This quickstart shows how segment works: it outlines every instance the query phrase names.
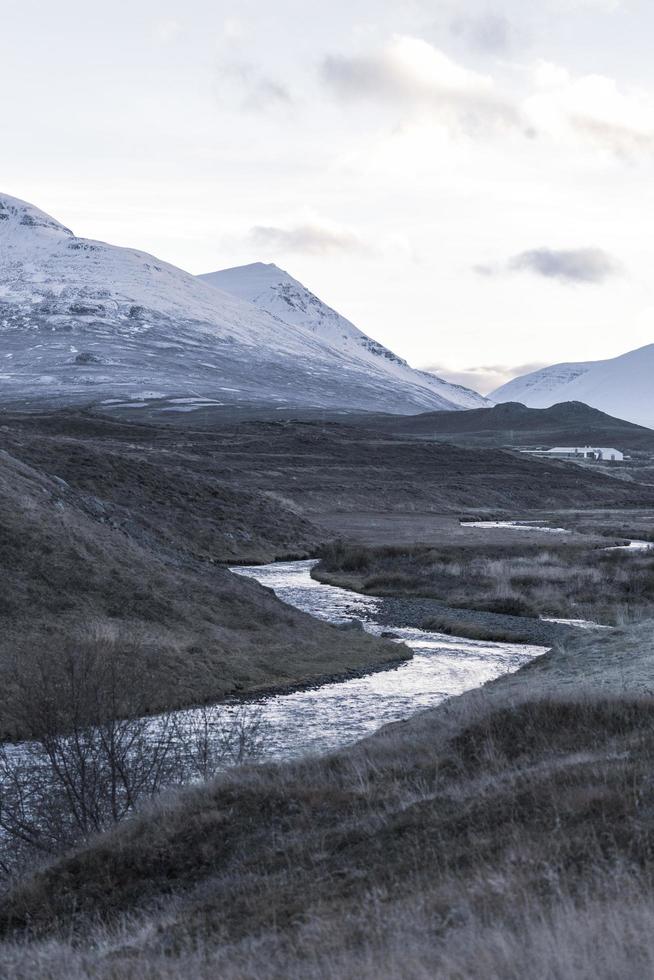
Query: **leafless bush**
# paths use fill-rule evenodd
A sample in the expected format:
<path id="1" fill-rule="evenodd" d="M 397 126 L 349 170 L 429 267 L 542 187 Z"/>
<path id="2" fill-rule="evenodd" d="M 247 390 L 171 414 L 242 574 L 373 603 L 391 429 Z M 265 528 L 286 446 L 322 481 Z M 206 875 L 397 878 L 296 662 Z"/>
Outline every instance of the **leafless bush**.
<path id="1" fill-rule="evenodd" d="M 147 680 L 125 657 L 117 656 L 109 644 L 96 637 L 95 642 L 81 642 L 54 666 L 36 658 L 23 668 L 18 678 L 17 710 L 30 739 L 22 744 L 0 746 L 0 876 L 8 878 L 71 847 L 125 819 L 141 805 L 166 789 L 193 780 L 209 778 L 222 768 L 256 757 L 262 749 L 263 731 L 260 713 L 253 709 L 209 707 L 192 712 L 147 717 Z"/>
<path id="2" fill-rule="evenodd" d="M 184 779 L 208 780 L 222 769 L 252 761 L 262 754 L 265 743 L 265 727 L 260 710 L 251 707 L 237 706 L 229 708 L 214 705 L 202 707 L 175 717 L 175 725 L 178 760 Z"/>

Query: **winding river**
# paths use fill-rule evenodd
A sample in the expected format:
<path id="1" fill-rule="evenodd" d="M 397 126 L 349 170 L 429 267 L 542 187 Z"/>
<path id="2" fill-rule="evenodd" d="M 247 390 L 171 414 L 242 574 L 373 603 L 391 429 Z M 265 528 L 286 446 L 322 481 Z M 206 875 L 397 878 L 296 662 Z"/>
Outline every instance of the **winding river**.
<path id="1" fill-rule="evenodd" d="M 310 570 L 317 563 L 311 560 L 231 569 L 237 574 L 251 578 L 270 588 L 285 602 L 320 619 L 336 624 L 357 620 L 373 635 L 389 632 L 412 649 L 414 658 L 395 668 L 341 682 L 328 683 L 311 690 L 267 697 L 259 704 L 267 730 L 265 759 L 285 759 L 335 749 L 364 737 L 387 723 L 399 721 L 503 674 L 512 672 L 547 649 L 543 647 L 475 641 L 411 628 L 380 625 L 376 615 L 382 600 L 320 583 L 311 578 Z"/>
<path id="2" fill-rule="evenodd" d="M 365 737 L 386 724 L 402 720 L 504 674 L 509 673 L 546 651 L 546 647 L 473 640 L 389 624 L 387 617 L 379 614 L 384 600 L 318 582 L 309 574 L 318 561 L 308 560 L 230 569 L 236 574 L 251 578 L 274 591 L 281 600 L 317 618 L 340 626 L 356 620 L 368 632 L 375 635 L 390 633 L 413 650 L 413 658 L 394 668 L 341 682 L 327 683 L 310 690 L 266 697 L 258 703 L 267 732 L 264 758 L 269 759 L 287 759 L 336 749 Z M 570 534 L 566 529 L 549 527 L 544 522 L 522 521 L 462 521 L 462 526 L 485 528 L 516 528 L 558 535 Z M 547 621 L 584 629 L 607 629 L 594 623 L 576 619 L 551 619 Z M 654 547 L 650 542 L 632 541 L 620 548 L 635 550 Z"/>
<path id="3" fill-rule="evenodd" d="M 338 625 L 352 623 L 377 636 L 388 632 L 413 650 L 413 657 L 397 666 L 345 681 L 326 683 L 307 690 L 263 697 L 245 711 L 262 722 L 263 732 L 261 761 L 280 761 L 333 750 L 363 738 L 387 723 L 399 721 L 503 674 L 511 672 L 546 651 L 545 647 L 474 641 L 416 629 L 378 622 L 377 613 L 383 600 L 320 583 L 309 574 L 317 561 L 309 560 L 231 569 L 236 574 L 257 580 L 262 585 L 272 589 L 281 600 L 317 618 Z M 174 712 L 181 731 L 192 729 L 202 710 L 190 708 Z M 20 757 L 24 751 L 25 742 L 4 746 L 9 757 Z M 224 705 L 225 721 L 243 711 L 243 705 Z M 149 723 L 152 738 L 159 737 L 161 717 L 153 717 Z"/>

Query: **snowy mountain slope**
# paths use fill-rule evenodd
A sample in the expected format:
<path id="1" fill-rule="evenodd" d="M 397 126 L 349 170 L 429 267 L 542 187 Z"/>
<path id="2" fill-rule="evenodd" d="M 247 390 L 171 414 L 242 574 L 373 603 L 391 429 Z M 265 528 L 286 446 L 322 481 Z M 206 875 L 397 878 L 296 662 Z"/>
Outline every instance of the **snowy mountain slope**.
<path id="1" fill-rule="evenodd" d="M 419 386 L 429 394 L 441 398 L 459 408 L 475 408 L 488 406 L 489 401 L 470 389 L 449 383 L 429 373 L 410 368 L 407 362 L 361 331 L 349 321 L 323 302 L 289 274 L 273 264 L 254 263 L 199 276 L 203 281 L 250 302 L 290 325 L 306 329 L 338 354 L 363 365 L 365 369 L 381 370 L 391 379 Z"/>
<path id="2" fill-rule="evenodd" d="M 396 376 L 383 369 L 383 365 L 349 357 L 303 325 L 285 322 L 242 298 L 232 295 L 146 253 L 76 237 L 69 229 L 31 205 L 0 194 L 0 402 L 22 405 L 63 405 L 100 402 L 117 411 L 121 406 L 146 407 L 158 398 L 166 411 L 188 412 L 204 404 L 264 403 L 268 405 L 311 406 L 411 413 L 431 408 L 454 408 L 459 406 L 425 384 L 420 373 Z"/>
<path id="3" fill-rule="evenodd" d="M 555 365 L 515 379 L 500 387 L 489 396 L 495 402 L 520 402 L 532 408 L 545 408 L 561 402 L 580 401 L 617 418 L 654 428 L 654 343 L 609 360 Z"/>

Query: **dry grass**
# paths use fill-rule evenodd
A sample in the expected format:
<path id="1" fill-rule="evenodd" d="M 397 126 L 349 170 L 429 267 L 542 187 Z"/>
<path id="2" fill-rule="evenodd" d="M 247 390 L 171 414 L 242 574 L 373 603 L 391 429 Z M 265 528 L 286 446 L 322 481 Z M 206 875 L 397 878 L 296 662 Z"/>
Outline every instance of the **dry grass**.
<path id="1" fill-rule="evenodd" d="M 337 755 L 320 760 L 234 771 L 210 786 L 171 799 L 17 887 L 0 908 L 5 944 L 0 946 L 0 969 L 15 978 L 153 977 L 288 978 L 468 978 L 613 978 L 649 976 L 653 961 L 654 790 L 650 762 L 654 744 L 654 700 L 645 696 L 534 700 L 527 685 L 529 699 L 510 704 L 494 693 L 465 697 Z"/>
<path id="2" fill-rule="evenodd" d="M 156 951 L 142 956 L 132 944 L 149 929 L 136 921 L 113 933 L 99 930 L 92 949 L 81 950 L 61 940 L 0 945 L 0 969 L 9 980 L 179 980 L 189 977 L 199 980 L 328 980 L 430 980 L 436 976 L 445 980 L 525 980 L 641 980 L 654 974 L 654 905 L 650 888 L 635 876 L 621 875 L 619 894 L 614 876 L 596 876 L 590 884 L 588 896 L 580 902 L 561 892 L 548 908 L 533 899 L 517 907 L 511 923 L 485 923 L 470 912 L 464 893 L 460 893 L 459 924 L 445 931 L 425 900 L 390 902 L 372 894 L 358 914 L 363 933 L 358 949 L 344 953 L 318 919 L 307 922 L 297 940 L 282 950 L 274 933 L 222 948 L 203 940 L 171 955 Z"/>
<path id="3" fill-rule="evenodd" d="M 438 599 L 454 607 L 525 617 L 545 616 L 589 619 L 609 626 L 646 619 L 654 615 L 654 554 L 647 552 L 628 552 L 584 545 L 558 544 L 549 542 L 545 545 L 494 545 L 453 547 L 369 548 L 338 543 L 322 548 L 322 563 L 311 572 L 316 578 L 373 595 L 418 596 Z"/>

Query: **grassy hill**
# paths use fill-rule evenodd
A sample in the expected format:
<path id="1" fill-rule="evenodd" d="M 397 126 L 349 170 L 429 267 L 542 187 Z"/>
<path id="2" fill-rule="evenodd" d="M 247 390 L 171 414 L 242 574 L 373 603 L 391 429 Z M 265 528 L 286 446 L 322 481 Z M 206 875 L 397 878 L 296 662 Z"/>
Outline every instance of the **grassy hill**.
<path id="1" fill-rule="evenodd" d="M 369 425 L 375 430 L 393 434 L 450 441 L 468 445 L 538 447 L 593 445 L 614 447 L 626 452 L 654 452 L 654 430 L 615 418 L 579 402 L 566 402 L 544 409 L 529 408 L 519 403 L 506 403 L 492 407 L 456 412 L 433 412 L 401 417 L 391 416 L 371 419 Z"/>
<path id="2" fill-rule="evenodd" d="M 191 512 L 186 526 L 174 512 L 187 484 L 161 488 L 160 510 L 145 517 L 152 489 L 147 468 L 137 471 L 145 476 L 141 498 L 137 498 L 138 474 L 133 475 L 134 501 L 116 507 L 107 495 L 103 498 L 81 491 L 4 451 L 0 453 L 0 575 L 4 584 L 0 601 L 0 734 L 19 735 L 13 713 L 14 685 L 18 672 L 36 656 L 58 660 L 72 647 L 101 643 L 116 655 L 140 663 L 149 680 L 148 710 L 217 700 L 226 694 L 290 685 L 398 658 L 398 647 L 363 635 L 346 635 L 280 603 L 271 592 L 208 561 L 192 556 L 201 549 L 191 536 L 201 531 L 204 554 L 222 550 L 221 515 L 229 504 L 231 523 L 242 520 L 239 495 L 230 490 L 215 504 L 213 548 L 211 520 L 200 530 Z M 244 496 L 244 511 L 252 503 Z M 209 506 L 197 491 L 202 507 Z M 172 506 L 164 507 L 169 493 Z"/>

